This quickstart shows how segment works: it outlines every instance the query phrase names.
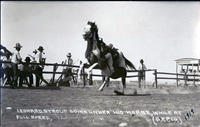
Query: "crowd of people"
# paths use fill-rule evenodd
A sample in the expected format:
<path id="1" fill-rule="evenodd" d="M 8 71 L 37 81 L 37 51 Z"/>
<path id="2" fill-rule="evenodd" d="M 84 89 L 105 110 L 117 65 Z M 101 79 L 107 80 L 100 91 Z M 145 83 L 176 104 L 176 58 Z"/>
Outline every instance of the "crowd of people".
<path id="1" fill-rule="evenodd" d="M 27 84 L 29 88 L 30 87 L 39 87 L 43 79 L 43 72 L 45 65 L 46 60 L 44 51 L 44 47 L 40 46 L 32 52 L 32 55 L 28 54 L 28 55 L 23 61 L 23 59 L 20 52 L 22 47 L 23 47 L 20 43 L 16 43 L 15 47 L 14 45 L 15 50 L 14 52 L 10 52 L 7 48 L 2 45 L 0 45 L 1 64 L 0 69 L 1 69 L 0 78 L 4 80 L 3 85 L 8 84 L 13 88 L 23 87 L 23 84 Z M 65 83 L 70 81 L 72 76 L 72 78 L 74 78 L 72 74 L 72 68 L 68 66 L 67 67 L 63 69 L 63 75 L 61 75 L 61 78 Z M 67 60 L 65 60 L 64 64 L 71 65 L 73 65 L 73 60 L 71 57 L 71 53 L 67 53 Z M 34 75 L 35 77 L 35 81 L 34 80 Z M 34 81 L 35 83 L 35 85 L 34 86 Z"/>
<path id="2" fill-rule="evenodd" d="M 15 50 L 13 53 L 6 49 L 4 46 L 0 45 L 1 53 L 0 55 L 4 57 L 3 60 L 3 66 L 1 61 L 1 77 L 5 77 L 6 81 L 5 83 L 9 84 L 13 88 L 22 87 L 24 82 L 29 86 L 27 87 L 33 87 L 34 82 L 33 77 L 35 74 L 35 87 L 39 87 L 41 83 L 41 79 L 43 78 L 43 74 L 42 74 L 44 67 L 44 66 L 46 59 L 44 56 L 45 55 L 43 46 L 39 46 L 37 50 L 35 49 L 32 53 L 34 54 L 32 55 L 28 54 L 28 56 L 23 60 L 20 53 L 22 47 L 20 43 L 16 43 L 15 47 L 14 45 Z M 141 83 L 144 84 L 145 82 L 145 71 L 147 68 L 145 64 L 143 59 L 140 60 L 140 65 L 138 69 L 138 77 L 139 85 L 141 88 Z M 75 82 L 74 77 L 71 72 L 72 72 L 72 68 L 71 67 L 67 67 L 63 69 L 63 75 L 61 75 L 61 82 L 68 83 L 69 85 L 69 81 L 73 80 Z M 118 53 L 117 52 L 118 49 L 114 48 L 112 44 L 107 45 L 109 46 L 102 45 L 105 43 L 100 43 L 101 47 L 105 48 L 101 49 L 104 54 L 102 55 L 104 55 L 108 52 L 112 52 L 113 57 L 117 57 Z M 68 65 L 73 65 L 73 60 L 71 57 L 71 53 L 67 53 L 67 59 L 64 63 Z M 116 66 L 114 65 L 115 61 L 113 61 L 113 66 Z"/>
<path id="3" fill-rule="evenodd" d="M 31 55 L 28 56 L 23 60 L 20 52 L 22 47 L 23 47 L 20 43 L 16 43 L 15 47 L 14 45 L 15 50 L 13 53 L 8 50 L 3 46 L 1 44 L 1 49 L 3 49 L 3 51 L 1 51 L 1 56 L 5 57 L 2 59 L 4 62 L 2 66 L 1 65 L 2 69 L 1 77 L 5 77 L 6 80 L 4 83 L 10 84 L 12 88 L 22 87 L 22 85 L 25 81 L 27 85 L 28 83 L 28 87 L 33 87 L 33 75 L 35 75 L 35 87 L 39 87 L 41 79 L 42 78 L 43 78 L 42 72 L 44 68 L 44 64 L 46 59 L 44 56 L 44 48 L 41 46 L 36 50 L 33 51 L 33 56 Z M 39 63 L 37 64 L 30 64 L 32 63 Z"/>

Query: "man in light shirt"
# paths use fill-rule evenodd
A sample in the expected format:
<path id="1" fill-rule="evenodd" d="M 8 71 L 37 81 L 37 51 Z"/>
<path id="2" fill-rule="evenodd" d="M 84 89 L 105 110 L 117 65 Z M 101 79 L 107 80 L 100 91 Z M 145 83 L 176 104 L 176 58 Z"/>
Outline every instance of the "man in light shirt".
<path id="1" fill-rule="evenodd" d="M 44 68 L 44 65 L 39 65 L 37 66 L 35 72 L 36 70 L 37 75 L 35 75 L 36 77 L 36 87 L 39 87 L 40 82 L 42 75 L 43 77 L 42 72 Z M 44 54 L 46 54 L 42 51 L 45 49 L 41 46 L 39 46 L 38 50 L 39 52 L 36 57 L 36 61 L 41 64 L 44 64 L 45 62 Z"/>
<path id="2" fill-rule="evenodd" d="M 7 78 L 7 79 L 6 83 L 10 84 L 12 88 L 14 87 L 13 84 L 12 80 L 13 78 L 13 68 L 11 63 L 4 63 L 2 66 L 5 71 L 5 76 L 6 74 L 5 78 Z M 6 62 L 11 62 L 11 58 L 12 54 L 11 55 L 10 53 L 6 55 L 3 61 Z"/>
<path id="3" fill-rule="evenodd" d="M 20 54 L 20 51 L 22 47 L 20 43 L 16 43 L 15 47 L 14 48 L 16 49 L 13 54 L 12 59 L 13 60 L 11 60 L 13 64 L 13 68 L 14 80 L 14 86 L 17 87 L 18 85 L 18 79 L 20 71 L 19 68 L 20 70 L 21 64 L 20 63 L 22 62 L 22 58 Z"/>
<path id="4" fill-rule="evenodd" d="M 73 59 L 70 57 L 72 56 L 71 53 L 68 53 L 67 56 L 68 60 L 67 58 L 68 64 L 69 65 L 73 65 Z"/>
<path id="5" fill-rule="evenodd" d="M 145 70 L 147 70 L 147 68 L 144 63 L 144 60 L 142 59 L 141 58 L 140 63 L 141 64 L 138 69 L 139 70 L 138 75 L 139 88 L 141 88 L 141 81 L 144 86 L 145 88 Z"/>
<path id="6" fill-rule="evenodd" d="M 74 77 L 72 73 L 72 69 L 71 65 L 73 65 L 73 59 L 70 57 L 72 56 L 71 53 L 68 53 L 67 56 L 67 65 L 70 65 L 68 66 L 64 69 L 63 68 L 63 73 L 64 73 L 61 79 L 62 79 L 61 82 L 63 84 L 67 86 L 70 86 L 70 82 L 73 78 L 73 82 L 74 80 L 75 82 Z"/>

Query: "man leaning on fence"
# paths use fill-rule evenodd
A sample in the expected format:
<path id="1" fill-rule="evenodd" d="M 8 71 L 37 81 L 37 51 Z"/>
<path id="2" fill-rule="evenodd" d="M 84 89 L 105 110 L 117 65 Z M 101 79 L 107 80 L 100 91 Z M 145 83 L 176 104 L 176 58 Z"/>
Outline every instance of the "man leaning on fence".
<path id="1" fill-rule="evenodd" d="M 33 82 L 33 78 L 32 71 L 33 70 L 31 65 L 30 62 L 31 61 L 30 57 L 26 57 L 25 62 L 23 65 L 23 68 L 20 74 L 19 86 L 22 87 L 23 81 L 25 80 L 28 82 L 26 82 L 28 85 L 28 87 L 32 87 Z M 27 76 L 29 78 L 29 82 L 27 80 Z"/>
<path id="2" fill-rule="evenodd" d="M 36 60 L 40 65 L 37 66 L 35 70 L 36 76 L 35 74 L 36 78 L 36 87 L 39 87 L 41 78 L 43 77 L 42 72 L 44 68 L 44 65 L 43 65 L 45 62 L 44 54 L 46 54 L 42 51 L 45 49 L 41 46 L 39 46 L 38 50 L 39 52 L 37 56 L 36 55 Z"/>
<path id="3" fill-rule="evenodd" d="M 144 61 L 142 58 L 140 61 L 140 65 L 138 69 L 139 73 L 138 71 L 138 76 L 139 88 L 141 88 L 141 82 L 145 88 L 146 83 L 145 85 L 145 78 L 146 78 L 145 74 L 145 70 L 147 70 L 147 68 L 145 64 L 144 65 Z"/>
<path id="4" fill-rule="evenodd" d="M 68 66 L 64 69 L 63 70 L 63 74 L 64 72 L 62 80 L 61 79 L 60 83 L 66 86 L 70 86 L 70 81 L 73 79 L 74 82 L 74 77 L 72 73 L 72 71 L 73 59 L 70 57 L 72 56 L 71 53 L 68 53 L 67 56 L 67 64 Z"/>

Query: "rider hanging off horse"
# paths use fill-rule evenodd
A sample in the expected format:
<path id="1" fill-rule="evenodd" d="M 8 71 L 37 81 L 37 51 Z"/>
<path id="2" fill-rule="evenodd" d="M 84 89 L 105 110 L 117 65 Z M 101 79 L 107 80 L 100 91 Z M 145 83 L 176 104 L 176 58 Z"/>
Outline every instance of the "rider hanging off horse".
<path id="1" fill-rule="evenodd" d="M 103 40 L 104 39 L 99 39 L 98 30 L 97 25 L 93 22 L 88 21 L 87 25 L 84 29 L 85 33 L 83 35 L 84 40 L 87 41 L 87 48 L 85 53 L 85 57 L 88 61 L 91 66 L 88 69 L 88 73 L 90 76 L 90 73 L 94 67 L 98 65 L 102 72 L 102 75 L 105 76 L 105 80 L 101 86 L 100 86 L 99 90 L 102 91 L 105 86 L 109 81 L 109 78 L 116 79 L 121 77 L 123 86 L 123 88 L 122 92 L 120 92 L 114 91 L 117 93 L 124 94 L 124 90 L 126 86 L 125 80 L 126 78 L 127 73 L 126 70 L 128 68 L 136 70 L 133 64 L 127 59 L 125 57 L 122 52 L 115 48 L 114 48 L 112 44 L 106 45 Z M 80 70 L 82 69 L 81 67 Z"/>

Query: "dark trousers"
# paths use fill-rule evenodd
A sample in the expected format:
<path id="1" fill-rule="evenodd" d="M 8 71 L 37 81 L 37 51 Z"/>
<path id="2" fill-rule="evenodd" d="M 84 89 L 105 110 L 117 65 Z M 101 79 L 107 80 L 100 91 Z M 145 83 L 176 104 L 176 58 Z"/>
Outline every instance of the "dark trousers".
<path id="1" fill-rule="evenodd" d="M 39 87 L 41 76 L 42 78 L 42 71 L 43 69 L 42 68 L 38 66 L 38 68 L 37 66 L 35 71 L 36 73 L 35 77 L 36 75 L 36 87 Z"/>
<path id="2" fill-rule="evenodd" d="M 139 88 L 141 88 L 141 81 L 145 81 L 145 71 L 141 70 L 138 72 L 138 76 Z"/>
<path id="3" fill-rule="evenodd" d="M 33 83 L 33 76 L 31 72 L 25 71 L 21 71 L 20 74 L 19 86 L 22 87 L 23 81 L 23 80 L 27 80 L 27 77 L 29 77 L 29 80 L 28 87 L 31 87 Z"/>
<path id="4" fill-rule="evenodd" d="M 13 79 L 13 68 L 7 67 L 5 69 L 5 74 L 7 79 L 7 83 L 12 84 L 13 82 L 12 83 Z"/>
<path id="5" fill-rule="evenodd" d="M 13 74 L 14 86 L 17 87 L 18 85 L 18 79 L 20 72 L 18 68 L 18 64 L 13 63 L 12 67 L 13 65 Z"/>

